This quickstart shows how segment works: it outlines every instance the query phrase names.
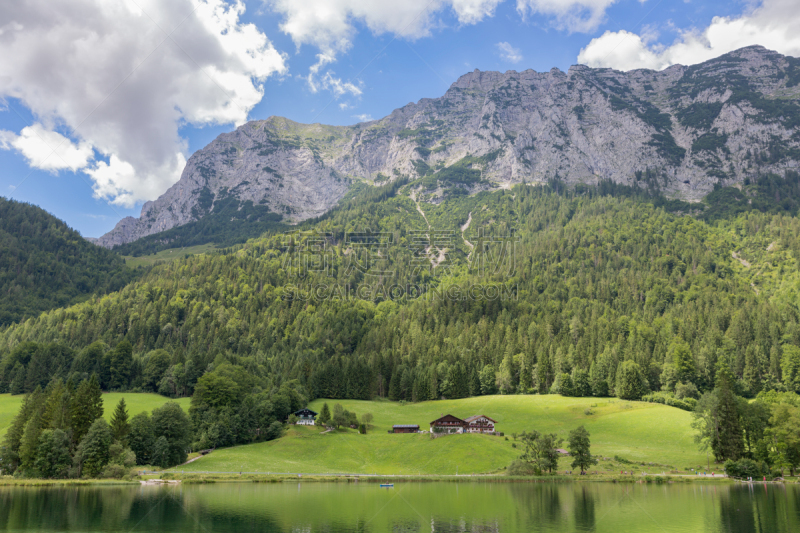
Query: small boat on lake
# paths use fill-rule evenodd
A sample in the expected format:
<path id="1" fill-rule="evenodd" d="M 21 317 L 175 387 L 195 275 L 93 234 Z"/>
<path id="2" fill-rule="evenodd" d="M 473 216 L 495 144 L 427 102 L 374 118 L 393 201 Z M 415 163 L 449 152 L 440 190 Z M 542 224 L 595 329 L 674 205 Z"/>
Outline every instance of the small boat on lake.
<path id="1" fill-rule="evenodd" d="M 380 484 L 380 488 L 393 488 L 394 486 L 394 484 Z"/>

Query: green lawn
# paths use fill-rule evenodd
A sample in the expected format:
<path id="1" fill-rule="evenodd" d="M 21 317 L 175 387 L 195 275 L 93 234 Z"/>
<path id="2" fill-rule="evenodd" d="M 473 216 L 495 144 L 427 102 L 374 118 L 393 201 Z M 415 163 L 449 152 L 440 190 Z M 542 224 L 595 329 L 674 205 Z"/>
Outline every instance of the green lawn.
<path id="1" fill-rule="evenodd" d="M 329 400 L 330 409 L 337 402 L 359 414 L 370 411 L 374 416 L 374 428 L 366 436 L 349 429 L 323 435 L 318 427 L 291 427 L 284 438 L 270 442 L 219 450 L 180 469 L 187 471 L 243 471 L 317 473 L 452 474 L 484 473 L 496 471 L 506 466 L 521 453 L 521 448 L 512 448 L 512 433 L 535 429 L 566 437 L 568 432 L 581 424 L 585 425 L 591 434 L 593 453 L 612 458 L 617 455 L 631 461 L 672 465 L 680 468 L 705 463 L 705 455 L 699 452 L 692 438 L 690 413 L 662 405 L 613 399 L 575 398 L 548 395 L 544 396 L 495 396 L 402 405 L 386 401 Z M 476 414 L 484 414 L 496 420 L 498 431 L 503 431 L 508 438 L 484 435 L 454 435 L 431 440 L 428 435 L 395 435 L 386 433 L 393 424 L 417 424 L 427 430 L 429 422 L 448 412 L 462 418 Z M 309 406 L 319 412 L 324 401 L 318 399 Z M 601 463 L 598 468 L 614 470 L 610 462 Z M 561 468 L 569 468 L 565 460 Z"/>
<path id="2" fill-rule="evenodd" d="M 171 399 L 156 394 L 144 393 L 103 393 L 104 407 L 104 417 L 109 421 L 120 398 L 124 397 L 131 417 L 141 412 L 150 411 L 162 405 Z M 23 395 L 12 396 L 8 394 L 0 394 L 0 436 L 4 435 L 13 418 L 17 413 L 22 402 Z M 188 414 L 190 398 L 184 398 L 176 400 Z"/>
<path id="3" fill-rule="evenodd" d="M 149 266 L 161 261 L 170 261 L 187 255 L 194 255 L 206 253 L 216 249 L 214 244 L 205 244 L 189 247 L 163 250 L 154 254 L 146 255 L 138 257 L 127 256 L 123 256 L 127 265 L 133 268 L 140 266 Z"/>

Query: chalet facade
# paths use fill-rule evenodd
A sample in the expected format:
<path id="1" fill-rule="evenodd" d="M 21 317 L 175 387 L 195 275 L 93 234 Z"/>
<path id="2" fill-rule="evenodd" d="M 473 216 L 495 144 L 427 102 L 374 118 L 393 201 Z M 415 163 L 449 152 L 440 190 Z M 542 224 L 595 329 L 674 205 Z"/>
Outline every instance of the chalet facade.
<path id="1" fill-rule="evenodd" d="M 430 422 L 430 432 L 435 433 L 445 434 L 464 433 L 465 421 L 449 414 Z"/>
<path id="2" fill-rule="evenodd" d="M 296 425 L 308 425 L 312 426 L 315 425 L 315 417 L 319 414 L 307 408 L 304 408 L 294 413 L 297 418 Z"/>
<path id="3" fill-rule="evenodd" d="M 393 433 L 419 433 L 419 425 L 408 425 L 405 424 L 401 425 L 393 425 Z"/>
<path id="4" fill-rule="evenodd" d="M 484 415 L 477 415 L 466 418 L 464 421 L 465 424 L 464 431 L 470 433 L 494 433 L 496 421 Z"/>

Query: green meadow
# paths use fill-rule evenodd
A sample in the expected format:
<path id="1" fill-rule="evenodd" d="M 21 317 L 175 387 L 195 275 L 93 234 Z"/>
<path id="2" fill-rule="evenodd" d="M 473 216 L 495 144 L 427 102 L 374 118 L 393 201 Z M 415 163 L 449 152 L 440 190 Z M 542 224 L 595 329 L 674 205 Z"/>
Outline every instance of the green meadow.
<path id="1" fill-rule="evenodd" d="M 149 412 L 165 403 L 171 399 L 156 394 L 146 393 L 104 393 L 102 397 L 104 404 L 104 417 L 110 421 L 113 411 L 120 399 L 124 397 L 127 405 L 130 417 L 145 411 Z M 4 435 L 18 411 L 23 399 L 23 395 L 0 394 L 0 436 Z M 176 400 L 187 413 L 190 401 L 189 397 Z"/>
<path id="2" fill-rule="evenodd" d="M 690 413 L 658 404 L 625 401 L 613 398 L 569 398 L 556 395 L 536 396 L 512 396 L 487 396 L 458 400 L 403 404 L 385 401 L 327 400 L 330 408 L 337 402 L 360 415 L 368 411 L 374 415 L 373 426 L 366 436 L 349 429 L 325 433 L 318 427 L 291 427 L 283 438 L 274 441 L 218 450 L 192 463 L 178 468 L 185 471 L 327 473 L 362 473 L 425 475 L 475 474 L 498 472 L 522 453 L 521 443 L 515 448 L 512 434 L 528 430 L 554 432 L 565 439 L 569 431 L 583 424 L 590 431 L 593 454 L 609 458 L 617 456 L 632 462 L 674 466 L 679 469 L 705 464 L 706 458 L 693 441 Z M 497 430 L 505 433 L 505 437 L 485 435 L 454 435 L 431 439 L 428 434 L 388 434 L 392 424 L 417 424 L 425 430 L 431 421 L 447 413 L 463 418 L 476 414 L 484 414 L 497 421 Z M 615 461 L 601 461 L 596 469 L 610 472 L 639 467 L 626 467 Z M 310 403 L 310 409 L 320 412 L 324 399 Z M 569 468 L 567 460 L 563 460 L 560 469 Z M 652 472 L 666 469 L 651 467 Z"/>
<path id="3" fill-rule="evenodd" d="M 163 250 L 156 253 L 137 257 L 129 256 L 123 256 L 127 266 L 134 268 L 141 266 L 146 267 L 153 265 L 159 262 L 169 262 L 187 255 L 195 255 L 207 253 L 216 249 L 215 245 L 212 243 L 188 247 Z"/>

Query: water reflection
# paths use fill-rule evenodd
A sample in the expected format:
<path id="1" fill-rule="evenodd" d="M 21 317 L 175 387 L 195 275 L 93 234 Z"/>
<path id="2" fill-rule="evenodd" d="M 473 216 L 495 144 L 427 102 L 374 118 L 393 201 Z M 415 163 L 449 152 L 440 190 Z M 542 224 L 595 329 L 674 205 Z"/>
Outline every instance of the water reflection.
<path id="1" fill-rule="evenodd" d="M 128 487 L 0 488 L 0 531 L 171 532 L 319 532 L 340 533 L 363 532 L 421 532 L 466 533 L 587 531 L 617 533 L 633 531 L 787 532 L 800 530 L 800 490 L 797 486 L 655 485 L 580 483 L 495 484 L 491 483 L 459 484 L 449 483 L 397 484 L 393 490 L 382 490 L 373 484 L 308 484 L 296 485 L 223 484 L 158 487 Z"/>

